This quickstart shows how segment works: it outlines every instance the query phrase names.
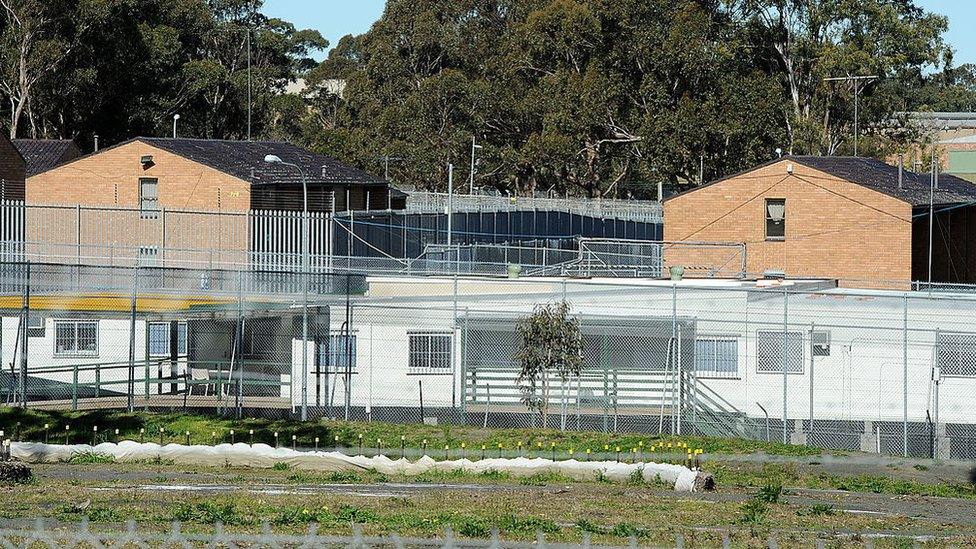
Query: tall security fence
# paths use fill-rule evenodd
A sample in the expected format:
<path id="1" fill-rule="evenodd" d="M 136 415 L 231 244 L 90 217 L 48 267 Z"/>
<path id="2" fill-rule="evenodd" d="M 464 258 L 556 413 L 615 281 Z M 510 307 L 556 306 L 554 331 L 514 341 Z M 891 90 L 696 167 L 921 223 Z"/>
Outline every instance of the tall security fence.
<path id="1" fill-rule="evenodd" d="M 37 409 L 194 409 L 239 415 L 254 410 L 264 414 L 287 415 L 301 402 L 301 388 L 292 381 L 295 372 L 302 373 L 302 341 L 308 348 L 327 331 L 331 309 L 343 310 L 351 295 L 363 295 L 366 283 L 362 276 L 314 274 L 304 278 L 292 272 L 171 269 L 137 266 L 130 268 L 27 263 L 0 263 L 0 353 L 4 366 L 0 374 L 0 403 Z M 314 351 L 309 350 L 305 369 L 313 367 Z"/>
<path id="2" fill-rule="evenodd" d="M 467 425 L 703 435 L 768 440 L 834 449 L 922 457 L 976 459 L 976 295 L 959 293 L 866 291 L 836 288 L 826 283 L 617 279 L 366 276 L 275 271 L 100 267 L 18 263 L 0 265 L 0 397 L 6 405 L 42 409 L 196 409 L 214 413 L 299 417 L 304 404 L 309 417 Z M 540 305 L 565 301 L 578 324 L 583 346 L 581 375 L 548 374 L 545 391 L 527 392 L 519 380 L 519 351 L 525 347 L 517 326 Z"/>
<path id="3" fill-rule="evenodd" d="M 563 212 L 577 215 L 616 219 L 654 224 L 663 223 L 663 208 L 660 202 L 652 201 L 608 199 L 528 197 L 514 196 L 495 196 L 480 194 L 453 194 L 415 191 L 407 194 L 406 211 L 410 213 L 434 213 L 446 211 L 449 205 L 454 211 L 463 212 L 526 211 L 534 210 Z"/>
<path id="4" fill-rule="evenodd" d="M 662 277 L 680 254 L 688 276 L 740 276 L 744 273 L 745 245 L 661 242 L 662 224 L 634 215 L 601 218 L 597 209 L 537 210 L 509 208 L 496 211 L 459 211 L 455 213 L 365 212 L 310 212 L 307 218 L 298 211 L 256 210 L 245 212 L 217 212 L 82 206 L 42 205 L 0 201 L 0 259 L 9 262 L 31 262 L 128 267 L 134 266 L 200 269 L 299 271 L 306 265 L 313 272 L 362 272 L 507 275 L 513 266 L 524 276 L 549 276 L 553 274 Z"/>

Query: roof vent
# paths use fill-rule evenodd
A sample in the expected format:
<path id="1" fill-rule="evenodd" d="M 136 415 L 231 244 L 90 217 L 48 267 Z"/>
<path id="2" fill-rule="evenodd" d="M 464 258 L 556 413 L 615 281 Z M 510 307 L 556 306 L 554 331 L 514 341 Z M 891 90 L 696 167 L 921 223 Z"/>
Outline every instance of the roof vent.
<path id="1" fill-rule="evenodd" d="M 901 190 L 903 189 L 903 181 L 904 159 L 904 154 L 898 154 L 898 189 Z"/>

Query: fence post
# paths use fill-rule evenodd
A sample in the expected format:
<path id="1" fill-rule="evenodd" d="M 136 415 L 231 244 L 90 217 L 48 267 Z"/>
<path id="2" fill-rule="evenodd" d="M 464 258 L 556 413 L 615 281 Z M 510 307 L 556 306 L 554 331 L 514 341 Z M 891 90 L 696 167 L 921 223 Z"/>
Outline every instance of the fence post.
<path id="1" fill-rule="evenodd" d="M 135 337 L 137 294 L 139 268 L 138 263 L 133 270 L 133 275 L 131 301 L 129 351 L 128 373 L 127 394 L 127 409 L 130 414 L 134 411 L 134 393 L 135 371 Z"/>
<path id="2" fill-rule="evenodd" d="M 809 351 L 810 355 L 809 388 L 809 423 L 807 431 L 807 437 L 806 444 L 810 446 L 814 427 L 814 404 L 815 400 L 814 395 L 815 386 L 814 375 L 815 366 L 814 349 L 815 344 L 814 339 L 815 325 L 811 323 L 810 332 L 810 340 Z"/>
<path id="3" fill-rule="evenodd" d="M 906 292 L 903 299 L 903 360 L 903 457 L 908 457 L 908 295 Z"/>
<path id="4" fill-rule="evenodd" d="M 27 261 L 24 265 L 23 310 L 23 320 L 22 329 L 20 333 L 21 339 L 21 348 L 19 382 L 19 395 L 22 408 L 27 408 L 27 393 L 26 386 L 27 382 L 28 360 L 28 331 L 30 308 L 31 262 Z"/>
<path id="5" fill-rule="evenodd" d="M 783 365 L 783 396 L 782 419 L 783 443 L 788 445 L 789 441 L 788 426 L 788 360 L 789 356 L 788 335 L 788 306 L 789 290 L 784 285 L 783 326 L 783 336 L 782 341 L 783 347 L 782 351 Z"/>
<path id="6" fill-rule="evenodd" d="M 76 246 L 77 264 L 81 266 L 82 246 L 82 235 L 81 206 L 79 203 L 76 207 Z"/>
<path id="7" fill-rule="evenodd" d="M 76 362 L 73 366 L 72 399 L 72 411 L 77 411 L 78 407 L 79 377 L 79 367 Z"/>

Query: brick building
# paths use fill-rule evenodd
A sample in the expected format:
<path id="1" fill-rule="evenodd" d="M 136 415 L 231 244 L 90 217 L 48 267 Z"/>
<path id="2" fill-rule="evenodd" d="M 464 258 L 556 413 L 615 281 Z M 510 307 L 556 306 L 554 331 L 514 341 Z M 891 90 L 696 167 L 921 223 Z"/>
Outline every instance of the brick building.
<path id="1" fill-rule="evenodd" d="M 904 170 L 900 178 L 898 168 L 877 160 L 859 157 L 786 157 L 748 171 L 698 187 L 665 200 L 665 240 L 676 242 L 725 242 L 746 244 L 746 272 L 759 277 L 767 271 L 780 271 L 791 277 L 817 277 L 837 279 L 844 285 L 869 287 L 904 286 L 905 281 L 927 281 L 931 176 Z M 976 186 L 953 175 L 942 175 L 931 196 L 934 214 L 932 280 L 936 282 L 976 283 Z M 713 263 L 701 250 L 674 247 L 665 252 L 666 264 L 684 266 L 688 276 L 695 276 L 695 266 Z"/>
<path id="2" fill-rule="evenodd" d="M 207 250 L 231 250 L 236 254 L 222 259 L 234 262 L 245 261 L 244 254 L 258 249 L 287 254 L 297 253 L 300 239 L 295 232 L 303 205 L 302 172 L 308 184 L 308 211 L 320 216 L 326 212 L 404 207 L 405 195 L 391 188 L 386 181 L 327 157 L 288 143 L 156 138 L 139 137 L 28 176 L 25 195 L 27 205 L 26 242 L 43 244 L 32 248 L 34 256 L 51 258 L 74 254 L 80 262 L 84 254 L 99 255 L 115 254 L 119 249 L 138 250 L 139 257 L 156 264 L 165 251 L 171 264 L 180 258 L 197 260 Z M 265 231 L 256 225 L 254 211 L 273 211 L 284 221 Z M 264 162 L 267 155 L 274 155 L 294 166 Z M 325 249 L 324 236 L 313 240 L 312 245 Z"/>

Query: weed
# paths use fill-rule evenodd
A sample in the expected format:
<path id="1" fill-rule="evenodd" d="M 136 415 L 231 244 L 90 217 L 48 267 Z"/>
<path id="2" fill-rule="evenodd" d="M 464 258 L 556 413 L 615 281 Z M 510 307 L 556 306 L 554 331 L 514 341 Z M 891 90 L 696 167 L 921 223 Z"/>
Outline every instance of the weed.
<path id="1" fill-rule="evenodd" d="M 253 521 L 241 513 L 233 503 L 200 502 L 193 504 L 181 503 L 177 504 L 173 517 L 176 521 L 205 524 L 221 523 L 227 525 L 236 525 L 249 524 Z"/>
<path id="2" fill-rule="evenodd" d="M 273 464 L 272 469 L 276 471 L 286 471 L 291 469 L 290 465 L 284 462 L 277 462 Z"/>
<path id="3" fill-rule="evenodd" d="M 644 537 L 648 535 L 648 531 L 629 523 L 619 523 L 609 530 L 609 534 L 618 537 L 630 538 L 633 537 Z"/>
<path id="4" fill-rule="evenodd" d="M 76 464 L 99 464 L 114 463 L 114 457 L 108 455 L 91 452 L 83 452 L 72 455 L 69 459 L 67 463 Z"/>
<path id="5" fill-rule="evenodd" d="M 586 519 L 578 519 L 575 524 L 576 528 L 584 532 L 592 534 L 602 534 L 606 533 L 606 529 Z"/>
<path id="6" fill-rule="evenodd" d="M 344 504 L 339 507 L 336 513 L 336 520 L 343 522 L 349 522 L 359 524 L 364 524 L 372 522 L 376 522 L 379 518 L 375 512 L 369 509 Z"/>
<path id="7" fill-rule="evenodd" d="M 336 471 L 331 473 L 325 477 L 325 481 L 330 483 L 345 484 L 350 484 L 361 483 L 363 479 L 358 474 L 351 472 Z"/>
<path id="8" fill-rule="evenodd" d="M 629 483 L 633 485 L 641 485 L 645 484 L 643 473 L 644 471 L 644 466 L 640 466 L 632 471 L 629 477 Z"/>
<path id="9" fill-rule="evenodd" d="M 525 517 L 508 514 L 500 517 L 497 523 L 500 530 L 507 533 L 514 534 L 531 535 L 538 532 L 548 533 L 551 534 L 559 531 L 559 527 L 553 520 L 530 517 Z"/>
<path id="10" fill-rule="evenodd" d="M 497 481 L 505 481 L 510 480 L 511 476 L 509 473 L 500 471 L 492 470 L 487 470 L 481 473 L 481 477 L 485 479 Z"/>
<path id="11" fill-rule="evenodd" d="M 454 518 L 451 522 L 451 525 L 459 535 L 469 538 L 483 538 L 488 537 L 491 533 L 491 528 L 487 520 L 481 517 L 462 516 Z"/>
<path id="12" fill-rule="evenodd" d="M 742 504 L 740 509 L 742 514 L 740 520 L 741 524 L 756 525 L 762 524 L 765 519 L 766 514 L 768 510 L 767 504 L 757 499 L 751 499 Z"/>
<path id="13" fill-rule="evenodd" d="M 776 483 L 770 483 L 772 484 L 767 484 L 760 488 L 754 498 L 760 502 L 772 504 L 778 503 L 783 492 L 783 488 L 782 484 Z"/>
<path id="14" fill-rule="evenodd" d="M 805 509 L 801 509 L 796 512 L 800 516 L 832 516 L 836 514 L 836 510 L 832 505 L 826 504 L 815 504 L 810 507 Z"/>
<path id="15" fill-rule="evenodd" d="M 295 472 L 288 476 L 286 480 L 289 482 L 298 483 L 310 483 L 314 481 L 315 477 L 305 473 L 301 472 Z"/>
<path id="16" fill-rule="evenodd" d="M 80 509 L 73 505 L 69 505 L 65 504 L 58 507 L 56 511 L 58 516 L 65 520 L 75 520 L 81 517 L 86 517 L 90 522 L 99 523 L 125 522 L 125 515 L 117 509 L 109 507 L 91 506 L 86 509 Z"/>
<path id="17" fill-rule="evenodd" d="M 929 469 L 926 465 L 920 464 L 914 464 L 913 468 L 918 471 L 928 471 Z"/>

